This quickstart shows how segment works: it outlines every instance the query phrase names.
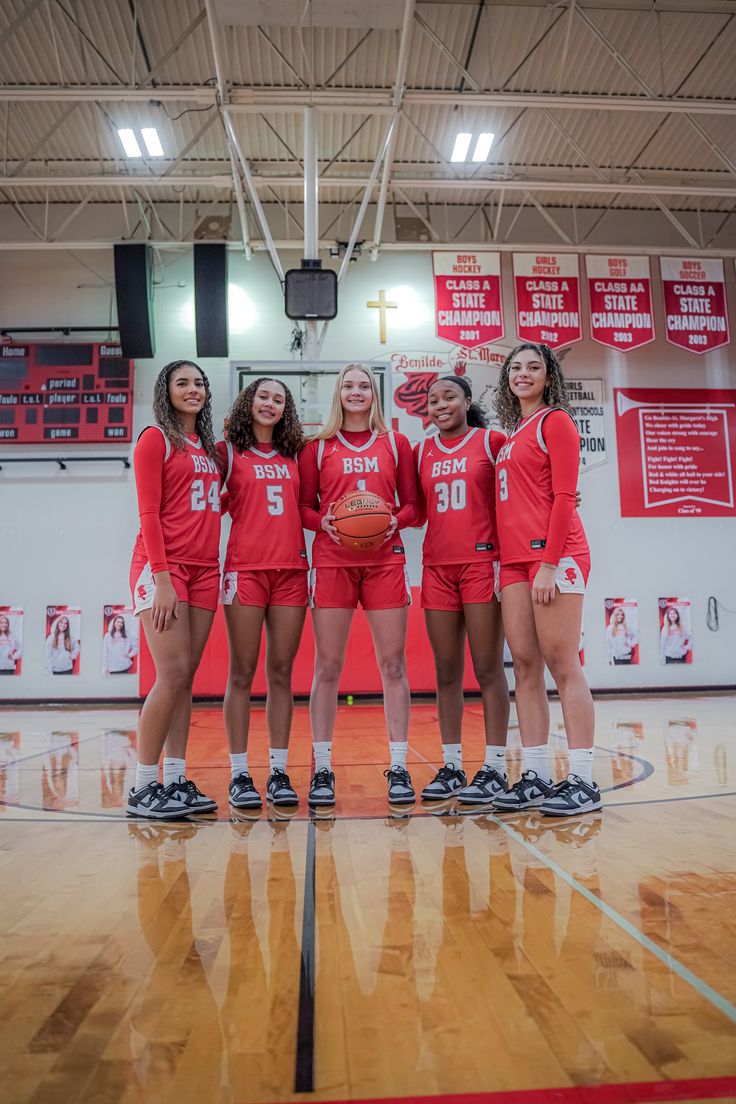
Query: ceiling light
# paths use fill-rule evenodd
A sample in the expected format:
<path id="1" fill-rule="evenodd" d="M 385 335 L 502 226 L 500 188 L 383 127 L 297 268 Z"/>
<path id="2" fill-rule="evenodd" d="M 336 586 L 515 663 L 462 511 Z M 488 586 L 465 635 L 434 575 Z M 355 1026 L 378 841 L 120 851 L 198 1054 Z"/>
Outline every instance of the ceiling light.
<path id="1" fill-rule="evenodd" d="M 118 129 L 118 133 L 126 155 L 131 158 L 139 158 L 143 155 L 133 130 L 129 129 Z"/>
<path id="2" fill-rule="evenodd" d="M 472 137 L 472 133 L 459 132 L 456 137 L 454 147 L 450 158 L 451 162 L 462 162 L 466 159 Z"/>
<path id="3" fill-rule="evenodd" d="M 149 155 L 152 157 L 160 157 L 164 156 L 164 151 L 156 129 L 154 128 L 142 128 L 141 133 Z"/>
<path id="4" fill-rule="evenodd" d="M 484 132 L 479 135 L 472 158 L 472 162 L 485 162 L 488 156 L 494 137 L 494 133 Z"/>

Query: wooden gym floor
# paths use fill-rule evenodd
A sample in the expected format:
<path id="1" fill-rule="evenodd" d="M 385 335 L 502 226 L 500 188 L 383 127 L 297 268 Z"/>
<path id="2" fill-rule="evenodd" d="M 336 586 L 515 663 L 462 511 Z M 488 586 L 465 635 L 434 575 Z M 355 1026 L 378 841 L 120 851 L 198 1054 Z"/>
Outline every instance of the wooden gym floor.
<path id="1" fill-rule="evenodd" d="M 600 700 L 595 771 L 607 801 L 603 815 L 552 822 L 530 813 L 503 817 L 453 807 L 389 811 L 385 797 L 386 745 L 379 706 L 340 707 L 335 749 L 338 801 L 335 814 L 310 820 L 304 800 L 295 815 L 230 816 L 226 798 L 228 774 L 221 714 L 210 706 L 195 711 L 189 773 L 221 802 L 218 816 L 164 826 L 124 818 L 121 805 L 134 773 L 135 710 L 0 711 L 0 822 L 1 902 L 0 1101 L 15 1104 L 149 1104 L 403 1099 L 471 1104 L 611 1104 L 653 1101 L 736 1100 L 736 698 L 729 695 Z M 411 711 L 410 768 L 419 787 L 430 777 L 439 753 L 435 706 L 417 703 Z M 310 761 L 307 712 L 297 712 L 289 773 L 305 799 Z M 466 769 L 474 770 L 483 754 L 480 704 L 471 700 L 466 709 Z M 254 710 L 250 768 L 262 788 L 267 756 L 263 710 Z M 558 705 L 553 704 L 553 740 L 558 775 L 566 770 L 565 742 Z M 512 728 L 509 769 L 519 771 L 518 734 Z"/>

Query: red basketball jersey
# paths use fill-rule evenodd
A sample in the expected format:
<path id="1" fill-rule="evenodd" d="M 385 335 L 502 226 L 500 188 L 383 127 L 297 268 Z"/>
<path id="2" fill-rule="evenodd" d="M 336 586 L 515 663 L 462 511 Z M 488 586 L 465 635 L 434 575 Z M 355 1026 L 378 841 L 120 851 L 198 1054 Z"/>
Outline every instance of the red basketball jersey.
<path id="1" fill-rule="evenodd" d="M 236 450 L 230 442 L 219 442 L 217 448 L 225 469 L 224 486 L 229 498 L 228 505 L 232 523 L 225 560 L 225 571 L 264 569 L 290 569 L 308 566 L 299 507 L 299 476 L 297 459 L 283 456 L 276 450 L 263 450 L 253 447 L 243 452 Z"/>
<path id="2" fill-rule="evenodd" d="M 136 451 L 149 445 L 146 439 L 152 431 L 161 433 L 165 447 L 160 488 L 142 486 L 141 482 L 147 479 L 146 472 L 141 472 L 139 464 L 136 468 L 140 504 L 146 499 L 158 503 L 158 515 L 163 534 L 166 557 L 169 562 L 196 565 L 215 565 L 219 563 L 219 550 L 221 515 L 220 500 L 221 479 L 217 463 L 207 456 L 198 437 L 186 437 L 184 449 L 173 448 L 159 426 L 151 426 L 144 430 L 138 440 Z M 134 553 L 152 561 L 151 552 L 146 550 L 143 535 L 139 531 Z"/>
<path id="3" fill-rule="evenodd" d="M 316 450 L 316 459 L 319 472 L 319 496 L 321 508 L 338 500 L 343 494 L 358 489 L 374 493 L 390 505 L 395 512 L 397 501 L 397 467 L 399 460 L 397 436 L 393 431 L 379 433 L 374 431 L 364 445 L 351 445 L 341 432 L 329 439 L 310 441 L 305 448 Z M 336 544 L 321 528 L 316 534 L 313 547 L 313 563 L 315 567 L 326 566 L 336 567 L 368 565 L 380 565 L 405 562 L 404 549 L 398 529 L 389 542 L 369 551 L 355 551 Z"/>
<path id="4" fill-rule="evenodd" d="M 564 410 L 542 407 L 520 423 L 503 444 L 496 458 L 496 512 L 502 564 L 544 560 L 544 551 L 554 499 L 550 458 L 543 434 L 543 423 L 549 415 L 570 417 Z M 561 556 L 574 556 L 590 552 L 579 514 L 573 511 Z"/>
<path id="5" fill-rule="evenodd" d="M 425 439 L 417 448 L 417 464 L 419 480 L 426 506 L 427 528 L 423 546 L 423 561 L 425 565 L 468 563 L 479 560 L 493 560 L 499 557 L 495 513 L 495 457 L 506 438 L 500 432 L 473 428 L 451 444 L 435 436 Z"/>

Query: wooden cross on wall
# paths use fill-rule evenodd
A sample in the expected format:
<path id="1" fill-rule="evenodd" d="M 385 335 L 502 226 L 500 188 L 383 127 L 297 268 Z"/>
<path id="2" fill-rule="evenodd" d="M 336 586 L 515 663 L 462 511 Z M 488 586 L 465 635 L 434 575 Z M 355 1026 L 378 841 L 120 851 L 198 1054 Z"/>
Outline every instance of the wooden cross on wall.
<path id="1" fill-rule="evenodd" d="M 378 293 L 378 300 L 373 300 L 367 301 L 366 307 L 379 310 L 379 339 L 381 344 L 387 344 L 386 325 L 386 310 L 397 308 L 399 304 L 386 300 L 386 294 L 384 289 L 380 289 Z"/>

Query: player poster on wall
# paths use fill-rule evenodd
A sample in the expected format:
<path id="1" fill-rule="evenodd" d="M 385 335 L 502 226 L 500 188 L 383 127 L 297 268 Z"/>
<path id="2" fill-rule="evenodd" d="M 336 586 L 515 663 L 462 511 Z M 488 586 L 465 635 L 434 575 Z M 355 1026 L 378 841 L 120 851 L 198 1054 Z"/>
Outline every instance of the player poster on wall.
<path id="1" fill-rule="evenodd" d="M 605 628 L 608 665 L 639 665 L 639 658 L 638 602 L 633 598 L 606 598 L 605 603 Z"/>
<path id="2" fill-rule="evenodd" d="M 138 667 L 139 637 L 139 623 L 132 609 L 123 605 L 105 605 L 103 613 L 103 634 L 102 671 L 105 676 L 119 674 L 136 674 Z"/>
<path id="3" fill-rule="evenodd" d="M 688 598 L 676 597 L 662 597 L 658 599 L 660 638 L 660 661 L 661 665 L 678 664 L 693 663 L 691 616 L 691 603 Z"/>
<path id="4" fill-rule="evenodd" d="M 78 606 L 60 605 L 51 605 L 46 607 L 45 671 L 49 674 L 58 675 L 79 675 L 81 644 L 81 610 Z"/>
<path id="5" fill-rule="evenodd" d="M 0 676 L 7 675 L 20 675 L 22 667 L 23 625 L 23 609 L 10 606 L 0 605 Z"/>

